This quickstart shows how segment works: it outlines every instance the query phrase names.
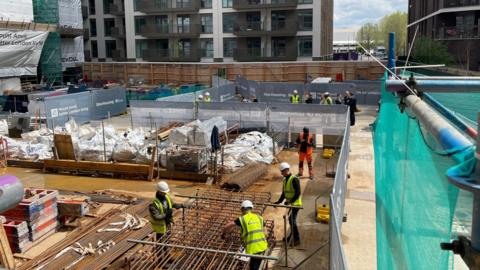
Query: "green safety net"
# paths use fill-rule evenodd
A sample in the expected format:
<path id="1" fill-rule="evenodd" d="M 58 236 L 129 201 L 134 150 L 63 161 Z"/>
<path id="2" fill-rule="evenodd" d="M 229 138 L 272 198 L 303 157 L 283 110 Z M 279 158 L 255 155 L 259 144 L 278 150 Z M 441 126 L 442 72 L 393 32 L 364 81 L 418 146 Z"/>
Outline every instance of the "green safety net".
<path id="1" fill-rule="evenodd" d="M 386 92 L 384 83 L 382 89 L 381 108 L 374 127 L 375 168 L 376 176 L 376 195 L 377 261 L 378 269 L 453 269 L 452 253 L 440 249 L 440 242 L 449 242 L 455 235 L 452 231 L 452 222 L 461 211 L 463 217 L 462 222 L 468 223 L 471 210 L 471 202 L 470 193 L 459 190 L 448 182 L 446 171 L 460 161 L 469 160 L 473 153 L 473 149 L 441 149 L 436 143 L 434 139 L 407 110 L 402 113 L 399 108 L 399 99 L 391 93 Z M 455 169 L 465 174 L 464 168 L 460 166 Z"/>

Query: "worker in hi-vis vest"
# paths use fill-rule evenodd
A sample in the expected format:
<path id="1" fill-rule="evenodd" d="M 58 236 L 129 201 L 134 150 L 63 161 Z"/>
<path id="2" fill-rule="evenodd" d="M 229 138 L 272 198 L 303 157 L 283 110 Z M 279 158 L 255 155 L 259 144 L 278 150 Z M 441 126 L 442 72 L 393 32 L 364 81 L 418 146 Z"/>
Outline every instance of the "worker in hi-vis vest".
<path id="1" fill-rule="evenodd" d="M 323 95 L 322 99 L 320 103 L 322 105 L 331 105 L 333 104 L 333 100 L 330 96 L 330 93 L 329 92 L 325 92 Z"/>
<path id="2" fill-rule="evenodd" d="M 291 99 L 291 104 L 299 104 L 300 100 L 300 97 L 297 90 L 295 90 L 294 89 L 293 94 L 290 99 Z"/>
<path id="3" fill-rule="evenodd" d="M 173 222 L 173 208 L 178 209 L 187 207 L 186 205 L 173 203 L 170 197 L 169 192 L 170 192 L 168 184 L 164 181 L 159 181 L 156 185 L 157 192 L 153 201 L 149 206 L 149 210 L 151 218 L 151 223 L 153 230 L 156 234 L 157 238 L 157 241 L 164 235 L 168 232 Z"/>
<path id="4" fill-rule="evenodd" d="M 248 200 L 244 200 L 241 205 L 242 216 L 227 224 L 224 228 L 222 234 L 222 238 L 225 238 L 225 233 L 235 226 L 240 227 L 241 237 L 243 242 L 243 246 L 246 254 L 255 255 L 261 255 L 268 247 L 268 243 L 265 235 L 264 228 L 264 220 L 262 216 L 258 214 L 252 212 L 254 207 L 252 202 Z M 260 269 L 262 259 L 258 258 L 252 258 L 251 256 L 249 265 L 251 270 L 255 270 Z"/>
<path id="5" fill-rule="evenodd" d="M 299 206 L 300 207 L 302 206 L 300 182 L 299 178 L 290 172 L 290 165 L 283 161 L 280 165 L 280 170 L 283 177 L 282 186 L 283 187 L 281 196 L 280 197 L 275 204 L 279 204 L 285 201 L 285 205 Z M 300 245 L 300 235 L 298 230 L 296 221 L 298 213 L 300 208 L 292 208 L 291 213 L 289 220 L 291 228 L 291 232 L 289 236 L 285 236 L 289 243 L 293 234 L 293 245 L 296 246 Z"/>
<path id="6" fill-rule="evenodd" d="M 303 176 L 303 170 L 304 164 L 305 158 L 308 164 L 309 174 L 309 178 L 313 181 L 313 166 L 312 162 L 313 160 L 314 134 L 310 133 L 308 128 L 304 127 L 302 132 L 298 136 L 296 143 L 299 150 L 298 155 L 299 153 L 299 169 L 298 176 Z"/>
<path id="7" fill-rule="evenodd" d="M 210 93 L 208 92 L 205 93 L 204 101 L 207 102 L 211 102 L 211 100 Z"/>

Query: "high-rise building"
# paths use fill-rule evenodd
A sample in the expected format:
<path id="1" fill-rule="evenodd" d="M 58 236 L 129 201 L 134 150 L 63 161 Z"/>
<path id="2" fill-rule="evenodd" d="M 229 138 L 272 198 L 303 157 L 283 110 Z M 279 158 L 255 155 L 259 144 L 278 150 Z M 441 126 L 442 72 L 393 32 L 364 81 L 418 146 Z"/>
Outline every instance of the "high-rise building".
<path id="1" fill-rule="evenodd" d="M 99 61 L 205 62 L 220 62 L 320 60 L 332 54 L 333 30 L 333 0 L 83 0 L 84 9 L 88 14 L 84 20 L 84 27 L 89 29 L 89 34 L 85 38 L 86 59 L 94 62 Z"/>
<path id="2" fill-rule="evenodd" d="M 442 42 L 446 44 L 453 59 L 459 67 L 471 70 L 480 70 L 480 0 L 409 0 L 409 13 L 408 18 L 409 22 L 408 35 L 409 46 L 412 42 L 418 25 L 418 32 L 417 36 L 425 36 Z"/>

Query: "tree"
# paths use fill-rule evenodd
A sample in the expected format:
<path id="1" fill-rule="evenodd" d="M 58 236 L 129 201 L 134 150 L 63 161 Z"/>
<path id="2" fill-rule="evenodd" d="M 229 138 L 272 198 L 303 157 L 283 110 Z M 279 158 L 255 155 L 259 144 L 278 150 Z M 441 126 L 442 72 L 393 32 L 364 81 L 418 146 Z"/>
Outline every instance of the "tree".
<path id="1" fill-rule="evenodd" d="M 417 37 L 415 42 L 413 50 L 412 55 L 416 62 L 427 64 L 445 64 L 447 65 L 452 63 L 453 61 L 452 57 L 449 53 L 446 46 L 441 42 L 433 40 L 430 38 L 421 36 L 423 37 Z"/>
<path id="2" fill-rule="evenodd" d="M 396 40 L 395 45 L 396 49 L 395 51 L 396 55 L 407 55 L 407 27 L 408 17 L 407 13 L 398 11 L 388 15 L 384 16 L 379 22 L 378 27 L 380 34 L 379 38 L 379 42 L 388 45 L 388 36 L 390 32 L 395 32 Z"/>
<path id="3" fill-rule="evenodd" d="M 375 47 L 377 43 L 378 31 L 378 27 L 376 24 L 368 23 L 366 24 L 365 24 L 358 30 L 357 35 L 357 42 L 366 49 L 370 51 L 371 50 Z"/>

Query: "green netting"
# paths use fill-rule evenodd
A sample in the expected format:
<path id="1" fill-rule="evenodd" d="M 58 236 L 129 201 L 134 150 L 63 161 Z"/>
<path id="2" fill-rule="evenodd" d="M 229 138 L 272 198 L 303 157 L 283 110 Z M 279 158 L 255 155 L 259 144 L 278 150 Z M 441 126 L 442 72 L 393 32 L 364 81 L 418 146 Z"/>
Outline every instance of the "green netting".
<path id="1" fill-rule="evenodd" d="M 41 75 L 46 83 L 52 84 L 55 83 L 61 83 L 63 74 L 62 72 L 61 51 L 61 41 L 59 33 L 50 33 L 44 45 L 39 63 Z M 33 0 L 34 17 L 34 21 L 38 23 L 45 23 L 58 25 L 59 21 L 59 11 L 58 0 Z"/>
<path id="2" fill-rule="evenodd" d="M 452 253 L 440 250 L 440 243 L 450 241 L 452 234 L 452 221 L 455 215 L 459 190 L 449 183 L 446 174 L 447 170 L 455 164 L 455 160 L 462 160 L 467 156 L 471 155 L 472 149 L 456 153 L 457 157 L 445 154 L 453 151 L 444 151 L 440 153 L 433 140 L 421 126 L 418 121 L 409 115 L 408 111 L 401 113 L 398 106 L 398 99 L 391 93 L 387 93 L 383 84 L 382 89 L 382 102 L 380 112 L 375 125 L 374 141 L 376 174 L 377 253 L 377 259 L 378 269 L 433 269 L 438 270 L 451 268 Z M 462 210 L 468 209 L 469 202 L 471 210 L 471 201 L 462 200 Z M 468 197 L 469 193 L 464 192 L 462 196 Z"/>

